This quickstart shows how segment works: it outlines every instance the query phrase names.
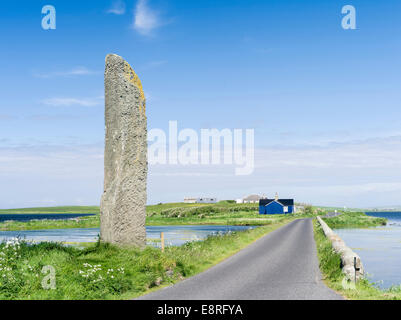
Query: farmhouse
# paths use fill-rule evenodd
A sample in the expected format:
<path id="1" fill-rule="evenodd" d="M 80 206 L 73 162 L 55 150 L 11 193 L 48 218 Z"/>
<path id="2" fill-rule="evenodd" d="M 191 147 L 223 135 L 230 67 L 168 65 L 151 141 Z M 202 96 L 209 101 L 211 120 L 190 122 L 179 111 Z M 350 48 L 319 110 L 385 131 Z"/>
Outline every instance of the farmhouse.
<path id="1" fill-rule="evenodd" d="M 217 198 L 213 198 L 203 197 L 201 198 L 186 198 L 184 199 L 184 203 L 217 203 Z"/>
<path id="2" fill-rule="evenodd" d="M 259 201 L 260 200 L 264 198 L 263 196 L 258 196 L 260 195 L 252 194 L 254 195 L 250 195 L 241 199 L 237 199 L 236 202 L 237 204 L 244 203 L 258 203 Z"/>
<path id="3" fill-rule="evenodd" d="M 259 202 L 259 213 L 262 214 L 288 214 L 293 213 L 295 212 L 294 199 L 279 199 L 278 194 L 276 194 L 275 199 L 261 199 Z"/>

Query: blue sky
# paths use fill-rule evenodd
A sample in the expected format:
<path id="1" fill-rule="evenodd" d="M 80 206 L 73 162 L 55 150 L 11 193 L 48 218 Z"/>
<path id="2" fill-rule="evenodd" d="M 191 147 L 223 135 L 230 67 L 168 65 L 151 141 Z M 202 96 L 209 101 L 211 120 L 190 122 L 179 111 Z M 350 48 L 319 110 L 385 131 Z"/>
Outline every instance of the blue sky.
<path id="1" fill-rule="evenodd" d="M 398 0 L 377 1 L 297 0 L 257 1 L 163 1 L 159 0 L 119 1 L 2 1 L 0 5 L 1 28 L 0 73 L 0 208 L 58 205 L 98 204 L 102 190 L 103 170 L 104 113 L 103 82 L 104 58 L 109 52 L 121 55 L 133 66 L 142 81 L 147 98 L 149 128 L 167 129 L 169 120 L 177 120 L 180 128 L 255 129 L 255 170 L 252 175 L 240 177 L 234 175 L 232 168 L 221 166 L 151 166 L 149 170 L 148 203 L 179 201 L 186 196 L 216 196 L 220 199 L 233 199 L 255 192 L 272 195 L 277 191 L 283 196 L 320 205 L 379 206 L 401 204 L 401 132 L 400 128 L 401 74 L 401 4 Z M 41 8 L 49 3 L 57 9 L 57 30 L 41 29 Z M 341 7 L 349 4 L 356 8 L 357 30 L 343 30 Z"/>

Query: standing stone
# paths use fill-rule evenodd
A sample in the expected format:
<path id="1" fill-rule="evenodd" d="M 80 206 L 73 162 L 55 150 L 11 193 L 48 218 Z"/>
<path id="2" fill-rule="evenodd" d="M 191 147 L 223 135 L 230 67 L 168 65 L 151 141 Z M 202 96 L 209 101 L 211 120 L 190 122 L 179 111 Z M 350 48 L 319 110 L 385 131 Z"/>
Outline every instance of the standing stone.
<path id="1" fill-rule="evenodd" d="M 141 82 L 131 67 L 124 59 L 117 55 L 111 54 L 106 57 L 105 78 L 105 124 L 104 185 L 104 192 L 102 197 L 100 214 L 101 220 L 101 231 L 100 236 L 102 241 L 116 244 L 127 245 L 144 246 L 146 242 L 146 232 L 145 225 L 146 213 L 145 208 L 147 197 L 146 191 L 147 173 L 147 131 L 146 104 Z"/>

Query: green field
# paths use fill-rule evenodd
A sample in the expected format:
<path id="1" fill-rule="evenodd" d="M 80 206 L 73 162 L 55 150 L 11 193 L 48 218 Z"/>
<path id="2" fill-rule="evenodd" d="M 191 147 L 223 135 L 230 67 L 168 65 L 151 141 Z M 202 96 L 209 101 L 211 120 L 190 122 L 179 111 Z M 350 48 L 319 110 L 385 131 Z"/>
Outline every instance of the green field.
<path id="1" fill-rule="evenodd" d="M 155 205 L 151 205 L 146 207 L 147 216 L 146 221 L 147 225 L 243 225 L 268 225 L 275 222 L 286 219 L 287 215 L 258 215 L 258 204 L 237 204 L 226 201 L 222 201 L 216 204 L 195 204 L 173 203 Z M 66 220 L 37 220 L 26 222 L 9 221 L 0 223 L 0 231 L 25 230 L 63 229 L 72 228 L 97 228 L 100 226 L 99 207 L 93 206 L 80 207 L 66 206 L 64 207 L 36 208 L 30 208 L 6 210 L 0 210 L 0 214 L 45 214 L 92 213 L 96 215 Z M 356 212 L 348 211 L 338 217 L 325 220 L 331 228 L 343 228 L 368 227 L 385 224 L 386 220 L 382 218 L 367 217 L 363 212 Z M 309 217 L 314 217 L 318 215 L 324 216 L 330 210 L 320 207 L 319 208 L 308 206 L 304 210 L 291 216 L 300 218 Z"/>
<path id="2" fill-rule="evenodd" d="M 203 241 L 192 242 L 180 247 L 167 247 L 165 252 L 149 246 L 142 250 L 130 247 L 119 247 L 98 243 L 83 249 L 76 248 L 54 243 L 44 243 L 29 245 L 24 243 L 0 244 L 0 299 L 92 299 L 130 299 L 194 275 L 218 263 L 247 246 L 259 238 L 289 222 L 294 217 L 288 216 L 279 222 L 251 230 L 210 237 Z M 45 289 L 42 285 L 45 276 L 42 272 L 44 266 L 50 266 L 55 269 L 56 277 L 55 289 Z"/>
<path id="3" fill-rule="evenodd" d="M 174 203 L 146 206 L 147 215 L 146 225 L 197 225 L 201 224 L 226 225 L 267 225 L 285 219 L 286 215 L 273 215 L 269 216 L 259 215 L 258 210 L 258 205 L 254 204 L 235 204 L 223 201 L 216 204 L 194 204 Z M 37 220 L 26 222 L 9 221 L 0 223 L 0 230 L 4 231 L 21 230 L 35 230 L 54 229 L 77 228 L 96 228 L 100 226 L 99 207 L 56 207 L 52 208 L 33 208 L 6 210 L 1 210 L 0 214 L 45 214 L 56 213 L 60 214 L 77 213 L 95 213 L 95 216 L 82 217 L 68 220 Z"/>
<path id="4" fill-rule="evenodd" d="M 331 229 L 350 228 L 363 228 L 374 227 L 378 226 L 385 225 L 387 220 L 385 218 L 381 218 L 369 216 L 362 212 L 346 212 L 341 215 L 336 217 L 331 218 L 323 219 L 328 225 Z"/>
<path id="5" fill-rule="evenodd" d="M 62 244 L 44 243 L 29 245 L 24 243 L 6 248 L 6 243 L 0 244 L 0 299 L 119 299 L 132 298 L 165 285 L 173 283 L 202 271 L 242 249 L 260 237 L 294 219 L 292 215 L 259 216 L 257 205 L 239 205 L 226 202 L 215 204 L 189 204 L 175 203 L 147 206 L 147 225 L 205 224 L 264 225 L 252 230 L 210 237 L 203 241 L 192 242 L 180 247 L 167 247 L 164 253 L 159 249 L 149 246 L 142 250 L 126 247 L 117 247 L 105 244 L 74 244 L 68 247 Z M 11 213 L 17 214 L 82 213 L 96 213 L 95 216 L 76 218 L 72 220 L 41 220 L 26 222 L 5 222 L 0 224 L 0 230 L 27 230 L 99 227 L 99 207 L 57 207 L 55 208 L 35 208 L 3 210 L 0 214 Z M 41 284 L 43 276 L 40 271 L 46 264 L 56 268 L 57 282 L 55 290 L 44 290 Z"/>
<path id="6" fill-rule="evenodd" d="M 99 213 L 99 206 L 62 206 L 60 207 L 40 207 L 32 208 L 10 209 L 0 209 L 0 215 L 9 214 L 95 214 Z"/>
<path id="7" fill-rule="evenodd" d="M 81 228 L 96 228 L 100 226 L 100 222 L 99 215 L 90 216 L 64 220 L 46 220 L 48 219 L 40 220 L 33 220 L 25 222 L 13 221 L 7 221 L 0 223 L 0 231 L 7 231 L 30 230 L 37 230 L 58 229 Z"/>

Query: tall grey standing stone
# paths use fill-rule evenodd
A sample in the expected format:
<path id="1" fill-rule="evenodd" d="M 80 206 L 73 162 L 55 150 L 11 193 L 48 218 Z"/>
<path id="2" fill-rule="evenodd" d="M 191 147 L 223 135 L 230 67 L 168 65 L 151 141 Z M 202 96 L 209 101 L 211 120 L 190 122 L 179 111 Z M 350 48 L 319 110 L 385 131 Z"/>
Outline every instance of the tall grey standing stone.
<path id="1" fill-rule="evenodd" d="M 102 197 L 100 214 L 101 220 L 101 241 L 117 244 L 126 245 L 144 246 L 146 242 L 146 232 L 145 225 L 146 213 L 145 208 L 147 196 L 146 192 L 147 174 L 147 130 L 146 103 L 141 81 L 127 62 L 120 56 L 112 54 L 106 56 L 105 79 L 105 124 L 104 185 L 104 192 Z"/>

